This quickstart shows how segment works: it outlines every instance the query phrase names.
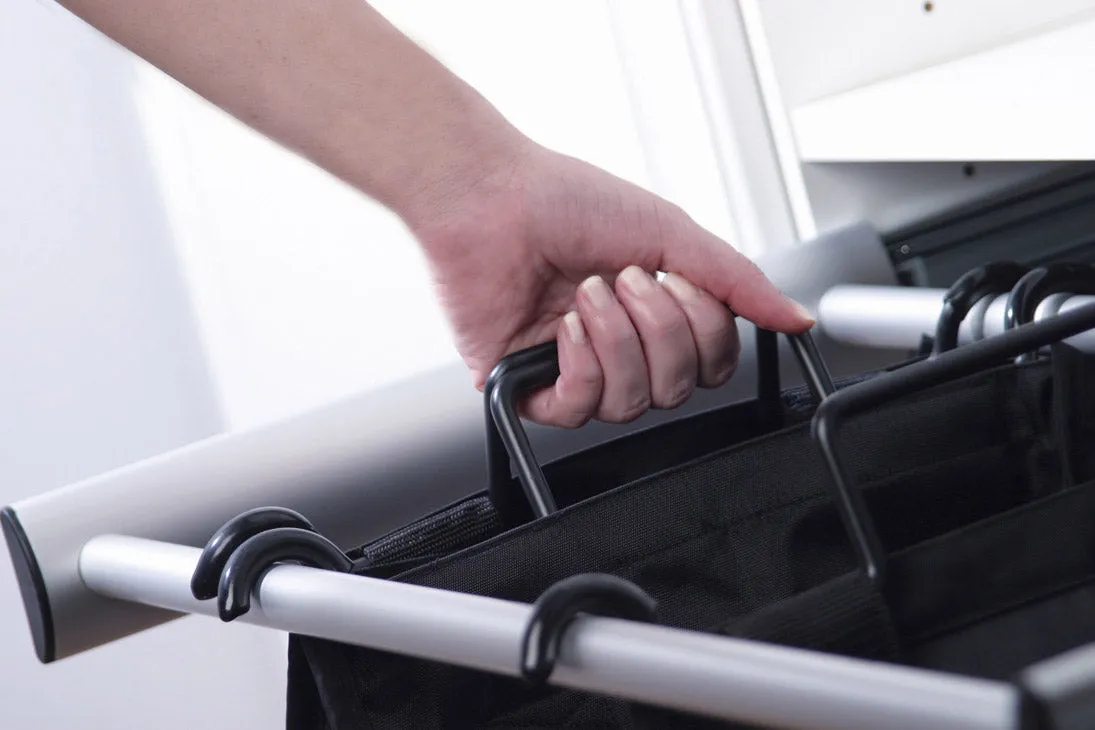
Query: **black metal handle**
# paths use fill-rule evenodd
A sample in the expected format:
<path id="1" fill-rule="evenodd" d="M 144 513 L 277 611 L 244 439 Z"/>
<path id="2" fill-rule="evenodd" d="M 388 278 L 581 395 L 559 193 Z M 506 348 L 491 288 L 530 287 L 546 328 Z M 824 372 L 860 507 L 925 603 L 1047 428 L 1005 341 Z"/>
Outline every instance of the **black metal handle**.
<path id="1" fill-rule="evenodd" d="M 958 335 L 961 322 L 978 303 L 987 296 L 1003 294 L 1012 290 L 1025 274 L 1029 271 L 1029 267 L 1009 261 L 991 263 L 972 269 L 956 280 L 944 295 L 943 305 L 937 324 L 932 353 L 933 356 L 956 348 L 958 344 Z"/>
<path id="2" fill-rule="evenodd" d="M 554 498 L 533 451 L 526 432 L 517 413 L 515 401 L 518 396 L 533 389 L 550 385 L 560 376 L 557 343 L 552 341 L 508 355 L 490 373 L 484 388 L 486 411 L 488 478 L 488 493 L 492 503 L 499 512 L 514 521 L 528 507 L 515 503 L 515 496 L 508 487 L 510 480 L 510 459 L 512 459 L 528 504 L 532 509 L 535 517 L 542 517 L 556 510 Z"/>
<path id="3" fill-rule="evenodd" d="M 884 583 L 886 560 L 873 520 L 842 459 L 839 434 L 843 424 L 848 417 L 910 394 L 976 373 L 1001 361 L 1063 340 L 1095 327 L 1095 304 L 1089 304 L 1040 322 L 1025 324 L 996 336 L 940 354 L 935 358 L 908 365 L 901 369 L 845 388 L 822 401 L 815 413 L 812 424 L 813 437 L 821 451 L 830 473 L 834 499 L 862 569 L 870 579 L 880 586 Z"/>
<path id="4" fill-rule="evenodd" d="M 516 407 L 516 397 L 531 390 L 551 385 L 560 375 L 557 343 L 552 341 L 508 355 L 490 373 L 484 387 L 488 483 L 488 494 L 492 504 L 508 524 L 519 524 L 526 521 L 530 506 L 533 518 L 545 517 L 558 509 L 554 497 L 534 453 Z M 834 391 L 831 377 L 810 333 L 788 337 L 804 376 L 816 399 L 821 400 Z M 778 344 L 775 333 L 758 328 L 756 333 L 758 362 L 758 394 L 763 397 L 779 397 Z M 509 487 L 511 459 L 526 499 L 522 504 Z"/>

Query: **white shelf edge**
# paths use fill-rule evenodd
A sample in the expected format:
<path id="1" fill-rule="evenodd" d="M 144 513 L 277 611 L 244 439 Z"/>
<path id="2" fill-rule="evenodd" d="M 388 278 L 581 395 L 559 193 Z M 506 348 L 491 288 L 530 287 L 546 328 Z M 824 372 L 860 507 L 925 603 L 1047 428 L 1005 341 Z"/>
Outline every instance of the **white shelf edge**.
<path id="1" fill-rule="evenodd" d="M 805 104 L 792 110 L 791 119 L 801 162 L 815 162 L 1087 160 L 1095 156 L 1095 20 L 1089 18 L 1002 46 Z"/>

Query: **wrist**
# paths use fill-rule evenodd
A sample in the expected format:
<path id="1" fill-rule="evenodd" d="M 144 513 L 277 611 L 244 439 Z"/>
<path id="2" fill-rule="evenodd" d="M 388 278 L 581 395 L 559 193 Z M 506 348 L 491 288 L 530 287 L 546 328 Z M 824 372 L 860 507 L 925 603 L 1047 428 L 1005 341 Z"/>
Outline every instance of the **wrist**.
<path id="1" fill-rule="evenodd" d="M 520 181 L 533 147 L 532 142 L 502 119 L 500 123 L 478 122 L 459 122 L 439 132 L 439 139 L 444 140 L 407 169 L 408 176 L 398 182 L 392 192 L 390 206 L 414 233 L 423 234 L 450 226 L 461 218 L 478 215 L 485 206 L 501 205 L 503 200 L 510 201 L 521 186 Z"/>
<path id="2" fill-rule="evenodd" d="M 521 216 L 524 206 L 525 181 L 538 146 L 515 129 L 508 126 L 504 129 L 483 128 L 461 137 L 459 142 L 446 145 L 401 185 L 390 206 L 415 235 L 429 258 L 450 257 L 454 247 L 463 248 L 482 238 L 498 238 L 490 234 L 500 227 L 507 228 Z"/>

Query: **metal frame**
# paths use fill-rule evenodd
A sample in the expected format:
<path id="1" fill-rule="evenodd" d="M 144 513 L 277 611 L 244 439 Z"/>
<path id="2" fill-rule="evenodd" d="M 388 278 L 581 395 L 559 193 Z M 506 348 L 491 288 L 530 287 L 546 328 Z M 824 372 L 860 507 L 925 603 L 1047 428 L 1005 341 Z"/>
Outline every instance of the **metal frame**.
<path id="1" fill-rule="evenodd" d="M 218 522 L 261 501 L 354 513 L 355 532 L 326 513 L 314 521 L 322 532 L 333 523 L 342 544 L 359 542 L 367 531 L 382 532 L 423 512 L 422 498 L 457 497 L 483 488 L 486 463 L 482 447 L 473 452 L 480 478 L 473 483 L 412 477 L 406 466 L 408 455 L 436 474 L 437 460 L 455 458 L 446 449 L 454 432 L 473 421 L 478 442 L 483 439 L 481 403 L 472 393 L 465 413 L 457 408 L 450 419 L 404 411 L 405 423 L 391 421 L 401 403 L 397 396 L 383 413 L 387 430 L 374 432 L 378 415 L 356 403 L 254 433 L 223 437 L 8 509 L 10 546 L 39 571 L 23 582 L 24 591 L 41 591 L 51 626 L 39 649 L 43 662 L 105 643 L 183 614 L 217 615 L 217 601 L 195 599 L 190 586 L 203 544 Z M 1021 729 L 1031 687 L 820 653 L 618 619 L 582 615 L 568 628 L 550 684 L 717 718 L 776 727 L 816 730 L 855 727 Z M 296 565 L 278 564 L 262 573 L 251 596 L 250 610 L 235 620 L 275 629 L 515 677 L 521 676 L 521 651 L 531 605 Z M 932 331 L 946 292 L 885 286 L 836 285 L 817 302 L 824 336 L 838 342 L 854 331 L 854 345 L 901 347 Z M 1029 685 L 1047 684 L 1051 696 L 1082 694 L 1087 685 L 1072 676 L 1090 669 L 1092 651 L 1083 650 L 1031 669 Z M 977 305 L 960 328 L 960 343 L 992 336 L 1003 330 L 1006 294 Z M 1095 303 L 1095 297 L 1061 297 L 1043 302 L 1037 320 Z M 376 489 L 366 488 L 363 476 L 401 461 L 400 479 Z M 1095 352 L 1095 335 L 1089 332 L 1070 339 Z M 34 518 L 37 542 L 24 530 L 24 515 Z M 809 377 L 812 385 L 824 392 L 826 378 Z M 412 432 L 419 439 L 413 447 L 406 442 Z"/>
<path id="2" fill-rule="evenodd" d="M 581 615 L 570 625 L 549 684 L 714 717 L 770 727 L 839 730 L 851 727 L 971 730 L 1010 730 L 1018 727 L 1019 692 L 1008 684 L 843 657 L 617 619 Z M 256 589 L 251 611 L 238 620 L 275 629 L 519 678 L 522 637 L 532 609 L 531 605 L 294 565 L 278 565 L 267 571 Z M 107 597 L 184 613 L 216 615 L 216 602 L 194 600 L 188 585 L 201 551 L 196 548 L 118 535 L 105 535 L 91 539 L 79 553 L 79 571 L 89 588 Z"/>
<path id="3" fill-rule="evenodd" d="M 581 615 L 569 626 L 549 681 L 553 685 L 716 718 L 768 726 L 814 730 L 854 726 L 917 728 L 1026 728 L 1032 703 L 1056 715 L 1087 706 L 1095 649 L 1086 646 L 1030 668 L 1013 684 L 820 653 L 618 619 Z M 80 579 L 92 592 L 107 598 L 182 613 L 208 614 L 219 608 L 223 620 L 241 619 L 278 630 L 509 676 L 522 676 L 524 649 L 535 606 L 297 565 L 274 564 L 253 583 L 251 610 L 225 615 L 223 606 L 193 597 L 192 578 L 203 557 L 201 549 L 121 535 L 100 535 L 83 544 L 77 560 Z M 815 434 L 831 461 L 838 415 L 867 408 L 894 394 L 966 374 L 1001 356 L 1046 344 L 1088 328 L 1095 314 L 1095 301 L 1053 317 L 1040 327 L 1021 327 L 905 369 L 903 377 L 871 380 L 825 398 L 814 420 Z M 832 390 L 811 375 L 811 384 L 823 393 Z M 847 492 L 836 468 L 834 485 Z M 803 361 L 808 359 L 800 344 L 796 352 Z"/>
<path id="4" fill-rule="evenodd" d="M 251 508 L 275 505 L 298 511 L 336 544 L 348 550 L 385 534 L 444 506 L 487 488 L 486 442 L 481 395 L 468 385 L 465 369 L 456 366 L 258 429 L 214 437 L 136 464 L 10 505 L 4 523 L 39 661 L 52 662 L 134 634 L 176 618 L 177 614 L 147 606 L 106 600 L 89 589 L 80 578 L 76 560 L 83 543 L 100 534 L 122 534 L 199 547 L 227 520 Z M 891 284 L 897 280 L 878 234 L 867 226 L 856 226 L 820 239 L 808 246 L 757 261 L 779 286 L 811 308 L 828 288 L 843 282 Z M 652 412 L 626 427 L 592 424 L 576 431 L 529 426 L 529 438 L 541 464 L 620 435 L 731 402 L 754 397 L 757 379 L 751 326 L 741 324 L 742 353 L 736 376 L 721 389 L 698 392 L 679 410 Z M 893 353 L 842 346 L 821 338 L 817 343 L 835 376 L 882 366 L 893 360 Z M 782 383 L 801 382 L 792 356 L 781 357 Z"/>

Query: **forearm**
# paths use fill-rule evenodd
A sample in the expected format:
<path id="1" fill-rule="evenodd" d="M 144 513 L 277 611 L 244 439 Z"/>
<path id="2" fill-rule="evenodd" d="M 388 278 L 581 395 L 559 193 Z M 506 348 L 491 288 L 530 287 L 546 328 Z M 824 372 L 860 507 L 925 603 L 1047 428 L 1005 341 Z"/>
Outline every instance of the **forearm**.
<path id="1" fill-rule="evenodd" d="M 245 123 L 393 209 L 413 226 L 452 202 L 453 196 L 512 162 L 524 139 L 477 93 L 402 34 L 363 0 L 311 0 L 293 3 L 246 0 L 58 0 L 77 16 Z"/>

